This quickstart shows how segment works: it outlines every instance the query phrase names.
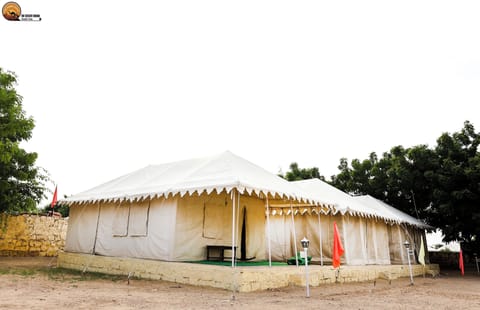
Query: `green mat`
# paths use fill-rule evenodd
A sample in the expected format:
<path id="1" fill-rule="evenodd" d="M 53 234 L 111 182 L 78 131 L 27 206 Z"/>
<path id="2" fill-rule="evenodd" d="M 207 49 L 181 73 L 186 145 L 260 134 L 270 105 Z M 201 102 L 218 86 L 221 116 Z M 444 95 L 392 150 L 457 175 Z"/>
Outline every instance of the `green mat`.
<path id="1" fill-rule="evenodd" d="M 187 263 L 193 263 L 211 265 L 227 266 L 231 266 L 232 265 L 232 261 L 211 261 L 204 260 L 200 261 L 191 261 Z M 235 266 L 269 266 L 269 262 L 267 261 L 237 261 Z M 272 266 L 287 266 L 287 263 L 283 262 L 272 262 Z"/>
<path id="2" fill-rule="evenodd" d="M 298 264 L 301 265 L 305 265 L 305 259 L 302 257 L 300 252 L 298 252 L 297 255 L 297 260 L 296 260 L 295 256 L 293 256 L 287 260 L 287 264 L 290 265 L 296 265 L 296 262 L 298 259 Z M 312 256 L 308 256 L 308 263 L 311 264 Z"/>

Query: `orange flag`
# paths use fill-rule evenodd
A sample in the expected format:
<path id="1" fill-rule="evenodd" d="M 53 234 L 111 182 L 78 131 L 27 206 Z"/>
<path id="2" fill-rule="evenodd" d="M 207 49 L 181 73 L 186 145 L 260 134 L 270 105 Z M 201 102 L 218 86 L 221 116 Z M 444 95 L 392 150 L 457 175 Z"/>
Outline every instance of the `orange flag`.
<path id="1" fill-rule="evenodd" d="M 462 251 L 460 248 L 459 259 L 459 268 L 461 271 L 462 277 L 464 274 L 464 264 Z"/>
<path id="2" fill-rule="evenodd" d="M 51 208 L 54 208 L 57 202 L 57 186 L 56 186 L 53 197 L 51 204 Z"/>
<path id="3" fill-rule="evenodd" d="M 336 222 L 334 222 L 334 231 L 333 250 L 333 267 L 336 268 L 340 266 L 340 258 L 343 253 L 344 253 L 344 249 L 342 245 L 340 236 Z"/>

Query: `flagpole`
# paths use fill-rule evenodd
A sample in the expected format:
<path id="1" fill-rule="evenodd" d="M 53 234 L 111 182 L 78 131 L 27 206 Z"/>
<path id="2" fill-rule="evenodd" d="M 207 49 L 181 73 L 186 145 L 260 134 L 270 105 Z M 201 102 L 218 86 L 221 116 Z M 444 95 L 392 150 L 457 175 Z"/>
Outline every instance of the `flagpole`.
<path id="1" fill-rule="evenodd" d="M 336 278 L 335 282 L 338 282 L 339 272 L 340 272 L 341 256 L 344 252 L 344 248 L 341 241 L 340 235 L 338 229 L 337 224 L 334 220 L 333 227 L 333 244 L 332 259 L 332 263 L 333 267 L 336 271 L 335 274 L 335 278 Z M 344 227 L 342 228 L 345 228 L 345 224 Z"/>
<path id="2" fill-rule="evenodd" d="M 462 250 L 461 241 L 459 243 L 460 248 L 459 257 L 459 268 L 461 272 L 461 275 L 464 276 L 464 265 L 463 254 Z"/>
<path id="3" fill-rule="evenodd" d="M 54 212 L 54 208 L 57 203 L 57 187 L 59 186 L 55 185 L 55 188 L 54 193 L 52 198 L 51 207 L 52 211 L 51 209 L 51 215 L 53 218 Z"/>

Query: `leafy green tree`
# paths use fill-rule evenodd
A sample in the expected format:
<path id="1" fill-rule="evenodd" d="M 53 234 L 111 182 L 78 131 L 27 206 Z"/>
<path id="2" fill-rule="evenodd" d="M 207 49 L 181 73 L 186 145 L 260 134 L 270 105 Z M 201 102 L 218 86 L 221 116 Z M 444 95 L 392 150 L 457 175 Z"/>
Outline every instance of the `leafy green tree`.
<path id="1" fill-rule="evenodd" d="M 339 167 L 340 173 L 332 177 L 331 184 L 345 191 L 354 195 L 361 195 L 368 194 L 389 204 L 403 211 L 416 217 L 423 218 L 427 215 L 425 211 L 431 202 L 431 188 L 432 170 L 436 169 L 433 152 L 425 145 L 420 145 L 408 149 L 398 146 L 394 147 L 388 152 L 383 153 L 383 156 L 379 160 L 375 153 L 371 153 L 369 158 L 362 161 L 356 159 L 352 160 L 351 168 L 345 158 L 341 159 Z"/>
<path id="2" fill-rule="evenodd" d="M 34 126 L 34 120 L 27 116 L 22 106 L 22 98 L 17 92 L 15 88 L 17 81 L 16 75 L 11 72 L 7 72 L 0 68 L 0 212 L 9 211 L 17 212 L 30 211 L 34 211 L 38 202 L 44 197 L 45 186 L 44 184 L 48 179 L 46 171 L 34 165 L 37 158 L 37 154 L 27 152 L 20 147 L 20 142 L 30 140 Z"/>
<path id="3" fill-rule="evenodd" d="M 319 169 L 317 167 L 309 168 L 302 168 L 301 170 L 296 162 L 290 164 L 290 170 L 284 175 L 286 176 L 281 175 L 279 175 L 289 181 L 294 181 L 308 179 L 317 178 L 322 180 L 325 181 L 325 177 L 323 176 L 319 173 Z"/>
<path id="4" fill-rule="evenodd" d="M 480 134 L 475 132 L 474 126 L 470 122 L 466 121 L 462 130 L 452 134 L 444 133 L 437 141 L 435 149 L 439 166 L 436 174 L 429 220 L 431 224 L 441 228 L 445 236 L 445 241 L 456 240 L 464 242 L 466 250 L 470 249 L 478 251 L 480 246 L 480 155 L 478 148 L 480 141 Z"/>
<path id="5" fill-rule="evenodd" d="M 440 136 L 435 147 L 430 149 L 427 145 L 420 145 L 405 149 L 402 145 L 394 147 L 379 159 L 375 153 L 371 153 L 368 159 L 361 161 L 357 159 L 352 160 L 349 166 L 347 158 L 342 158 L 338 167 L 340 172 L 332 178 L 331 184 L 351 194 L 368 194 L 385 202 L 413 216 L 424 220 L 433 226 L 442 229 L 445 241 L 463 241 L 466 249 L 479 249 L 480 225 L 480 154 L 477 149 L 480 142 L 480 134 L 476 133 L 472 124 L 466 120 L 462 131 L 451 134 L 445 133 Z"/>

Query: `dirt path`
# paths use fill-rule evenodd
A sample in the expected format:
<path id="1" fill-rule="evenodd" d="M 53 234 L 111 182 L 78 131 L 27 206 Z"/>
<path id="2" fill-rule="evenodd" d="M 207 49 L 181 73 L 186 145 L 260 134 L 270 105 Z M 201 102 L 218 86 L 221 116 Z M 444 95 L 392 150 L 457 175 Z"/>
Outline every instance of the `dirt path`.
<path id="1" fill-rule="evenodd" d="M 438 279 L 424 278 L 415 278 L 415 286 L 409 286 L 409 279 L 394 280 L 391 285 L 381 279 L 375 286 L 371 283 L 335 284 L 311 288 L 311 298 L 305 298 L 305 287 L 290 287 L 282 289 L 250 293 L 237 293 L 233 301 L 231 292 L 217 289 L 191 286 L 159 281 L 133 280 L 128 284 L 126 277 L 106 277 L 96 276 L 88 277 L 77 274 L 65 273 L 50 267 L 55 264 L 54 260 L 47 258 L 0 258 L 0 309 L 218 309 L 334 309 L 480 309 L 480 278 L 473 273 L 461 278 L 455 270 L 448 274 L 442 274 Z"/>

